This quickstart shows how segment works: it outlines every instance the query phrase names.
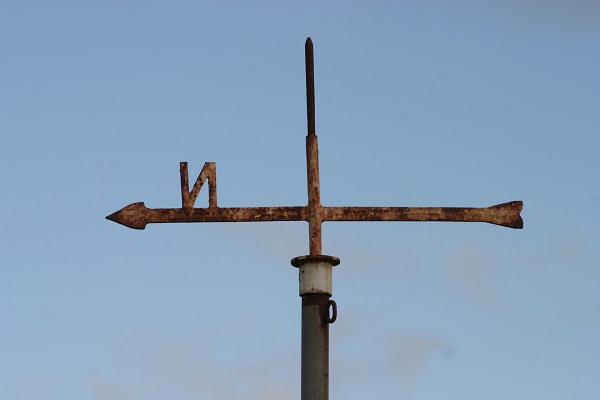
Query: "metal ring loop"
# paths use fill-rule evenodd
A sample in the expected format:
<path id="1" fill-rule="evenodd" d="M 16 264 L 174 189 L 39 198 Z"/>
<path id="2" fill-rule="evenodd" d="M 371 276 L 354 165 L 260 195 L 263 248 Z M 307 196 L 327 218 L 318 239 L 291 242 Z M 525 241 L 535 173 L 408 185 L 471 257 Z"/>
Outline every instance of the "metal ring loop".
<path id="1" fill-rule="evenodd" d="M 331 324 L 335 322 L 337 318 L 337 306 L 335 301 L 333 300 L 329 300 L 329 306 L 332 310 L 332 312 L 331 316 L 328 316 L 328 322 Z"/>

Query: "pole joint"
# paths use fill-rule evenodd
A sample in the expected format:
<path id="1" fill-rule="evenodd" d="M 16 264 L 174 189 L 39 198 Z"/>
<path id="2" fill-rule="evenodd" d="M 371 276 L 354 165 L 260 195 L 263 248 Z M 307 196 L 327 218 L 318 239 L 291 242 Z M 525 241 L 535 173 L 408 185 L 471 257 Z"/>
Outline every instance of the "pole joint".
<path id="1" fill-rule="evenodd" d="M 299 295 L 312 294 L 310 293 L 332 295 L 332 268 L 340 263 L 339 258 L 325 255 L 306 255 L 297 257 L 291 260 L 291 264 L 295 267 L 299 268 Z"/>

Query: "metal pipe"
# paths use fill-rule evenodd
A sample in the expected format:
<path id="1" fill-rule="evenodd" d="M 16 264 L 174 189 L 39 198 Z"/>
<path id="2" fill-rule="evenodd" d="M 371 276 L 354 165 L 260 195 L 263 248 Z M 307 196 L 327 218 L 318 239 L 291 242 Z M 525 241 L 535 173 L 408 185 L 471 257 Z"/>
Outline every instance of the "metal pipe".
<path id="1" fill-rule="evenodd" d="M 302 327 L 301 340 L 302 344 L 301 367 L 301 400 L 328 400 L 329 374 L 329 323 L 328 319 L 329 301 L 330 296 L 326 294 L 311 293 L 302 295 Z"/>
<path id="2" fill-rule="evenodd" d="M 295 258 L 291 261 L 292 265 L 299 268 L 299 292 L 302 299 L 301 361 L 301 400 L 328 400 L 329 388 L 329 326 L 330 322 L 329 311 L 331 303 L 330 298 L 332 294 L 332 268 L 339 264 L 340 260 L 336 257 L 321 255 L 309 255 Z"/>

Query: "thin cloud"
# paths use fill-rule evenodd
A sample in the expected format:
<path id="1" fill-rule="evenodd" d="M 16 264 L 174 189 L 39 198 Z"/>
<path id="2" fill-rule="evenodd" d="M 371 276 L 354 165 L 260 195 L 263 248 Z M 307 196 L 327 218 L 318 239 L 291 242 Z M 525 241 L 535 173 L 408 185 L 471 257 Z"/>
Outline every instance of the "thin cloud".
<path id="1" fill-rule="evenodd" d="M 425 335 L 415 335 L 411 336 L 403 335 L 396 335 L 388 340 L 388 350 L 385 362 L 388 371 L 406 388 L 411 389 L 427 372 L 427 362 L 430 357 L 436 355 L 447 357 L 451 352 L 449 345 L 445 341 L 438 337 Z"/>
<path id="2" fill-rule="evenodd" d="M 235 365 L 229 364 L 213 354 L 204 338 L 161 336 L 134 338 L 124 341 L 115 348 L 114 363 L 110 372 L 95 371 L 89 374 L 86 384 L 89 391 L 97 400 L 150 400 L 167 398 L 172 399 L 202 399 L 209 398 L 219 400 L 289 400 L 297 398 L 297 394 L 292 391 L 294 386 L 290 385 L 285 375 L 281 375 L 281 369 L 276 366 L 286 365 L 286 356 L 282 354 L 268 356 L 256 363 L 245 361 L 236 361 Z M 113 371 L 125 371 L 127 376 L 116 376 Z"/>
<path id="3" fill-rule="evenodd" d="M 524 257 L 527 261 L 528 272 L 533 276 L 532 283 L 535 289 L 536 296 L 549 306 L 544 311 L 552 314 L 562 322 L 576 325 L 582 327 L 592 327 L 600 324 L 600 316 L 598 312 L 600 305 L 600 298 L 597 294 L 597 283 L 600 278 L 600 271 L 595 264 L 589 261 L 595 259 L 594 253 L 598 252 L 592 248 L 595 244 L 571 231 L 551 244 L 547 242 L 543 251 L 538 251 L 535 256 Z"/>
<path id="4" fill-rule="evenodd" d="M 475 249 L 469 245 L 463 245 L 445 261 L 441 272 L 445 278 L 441 281 L 441 285 L 478 305 L 482 306 L 511 317 L 517 317 L 519 313 L 519 308 L 512 297 L 507 283 L 511 278 L 511 269 L 500 261 L 504 259 L 488 249 L 483 251 Z"/>
<path id="5" fill-rule="evenodd" d="M 90 372 L 86 379 L 86 387 L 94 400 L 131 400 L 132 398 L 128 390 L 116 381 L 107 378 L 96 372 Z"/>
<path id="6" fill-rule="evenodd" d="M 401 332 L 383 334 L 371 330 L 373 315 L 369 313 L 353 312 L 347 315 L 341 320 L 337 320 L 332 339 L 335 343 L 335 349 L 332 354 L 332 368 L 336 371 L 335 376 L 343 377 L 343 381 L 332 380 L 332 387 L 335 391 L 350 390 L 354 382 L 362 382 L 369 381 L 373 385 L 394 383 L 396 391 L 412 392 L 422 381 L 426 380 L 430 371 L 430 364 L 435 358 L 449 360 L 454 353 L 453 346 L 446 340 L 436 334 Z M 357 349 L 370 349 L 367 351 L 357 351 Z"/>

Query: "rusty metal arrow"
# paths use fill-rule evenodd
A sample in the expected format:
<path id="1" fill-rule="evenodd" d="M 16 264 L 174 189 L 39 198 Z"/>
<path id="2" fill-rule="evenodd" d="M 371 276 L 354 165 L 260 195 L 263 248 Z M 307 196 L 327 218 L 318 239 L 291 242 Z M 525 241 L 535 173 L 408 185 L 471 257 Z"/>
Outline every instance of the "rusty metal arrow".
<path id="1" fill-rule="evenodd" d="M 523 228 L 523 221 L 520 215 L 522 208 L 522 201 L 514 201 L 484 208 L 432 207 L 329 207 L 317 206 L 312 213 L 309 206 L 257 207 L 243 207 L 225 208 L 215 207 L 186 209 L 182 208 L 167 208 L 157 209 L 147 208 L 143 202 L 133 203 L 106 217 L 108 219 L 133 229 L 145 229 L 146 225 L 152 223 L 226 222 L 296 221 L 304 221 L 311 222 L 311 216 L 318 223 L 329 221 L 435 221 L 460 222 L 484 222 L 517 229 Z"/>

